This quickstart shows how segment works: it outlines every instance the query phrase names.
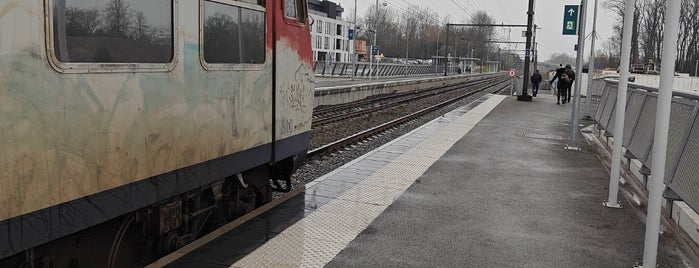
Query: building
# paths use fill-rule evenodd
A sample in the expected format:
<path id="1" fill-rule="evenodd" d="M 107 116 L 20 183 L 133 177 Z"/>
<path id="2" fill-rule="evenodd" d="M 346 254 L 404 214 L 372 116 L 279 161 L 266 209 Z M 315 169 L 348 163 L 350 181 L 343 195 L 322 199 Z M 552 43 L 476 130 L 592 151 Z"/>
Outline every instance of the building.
<path id="1" fill-rule="evenodd" d="M 353 23 L 342 20 L 342 13 L 344 9 L 335 3 L 330 1 L 308 0 L 308 5 L 309 15 L 313 24 L 311 28 L 311 37 L 313 56 L 315 61 L 325 61 L 332 62 L 336 61 L 345 62 L 352 62 L 351 45 L 348 36 L 348 32 Z"/>

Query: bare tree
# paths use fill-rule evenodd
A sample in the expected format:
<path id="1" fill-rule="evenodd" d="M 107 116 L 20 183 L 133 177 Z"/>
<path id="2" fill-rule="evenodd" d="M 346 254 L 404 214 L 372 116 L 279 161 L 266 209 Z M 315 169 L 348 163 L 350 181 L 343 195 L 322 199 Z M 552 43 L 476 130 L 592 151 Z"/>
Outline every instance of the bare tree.
<path id="1" fill-rule="evenodd" d="M 473 41 L 474 46 L 473 47 L 475 54 L 482 58 L 484 60 L 489 57 L 491 50 L 489 41 L 491 40 L 494 34 L 494 27 L 474 27 L 470 29 L 469 39 Z M 477 11 L 472 15 L 471 20 L 471 24 L 494 24 L 494 19 L 484 11 Z"/>
<path id="2" fill-rule="evenodd" d="M 680 35 L 678 45 L 678 59 L 677 68 L 679 71 L 693 74 L 697 73 L 696 64 L 699 59 L 699 23 L 696 22 L 696 19 L 699 15 L 699 0 L 684 0 L 682 4 L 683 12 L 681 12 L 680 23 Z"/>
<path id="3" fill-rule="evenodd" d="M 75 7 L 67 7 L 66 12 L 67 35 L 72 36 L 86 36 L 91 35 L 95 33 L 100 24 L 99 11 L 96 9 L 83 9 Z"/>
<path id="4" fill-rule="evenodd" d="M 659 62 L 663 65 L 671 64 L 676 66 L 676 70 L 680 72 L 691 72 L 695 67 L 696 61 L 699 57 L 699 24 L 695 22 L 699 14 L 699 0 L 683 0 L 680 21 L 679 41 L 677 46 L 678 52 L 677 59 L 661 59 L 663 31 L 664 29 L 666 0 L 639 0 L 636 5 L 636 17 L 634 21 L 633 40 L 639 40 L 632 43 L 632 62 L 637 63 L 650 61 Z M 605 47 L 608 53 L 618 55 L 621 47 L 621 32 L 624 2 L 623 0 L 609 0 L 604 3 L 605 7 L 617 14 L 617 22 L 614 27 L 616 34 L 612 36 Z M 615 53 L 609 53 L 611 49 L 616 49 Z"/>
<path id="5" fill-rule="evenodd" d="M 106 24 L 106 33 L 113 36 L 122 37 L 126 37 L 130 27 L 132 14 L 131 13 L 129 5 L 125 0 L 111 0 L 107 2 L 103 12 L 104 14 L 103 18 Z"/>
<path id="6" fill-rule="evenodd" d="M 210 63 L 237 63 L 241 62 L 240 47 L 238 38 L 239 26 L 237 21 L 232 17 L 224 13 L 217 13 L 208 17 L 207 16 L 204 26 L 204 43 L 204 56 L 206 61 Z"/>
<path id="7" fill-rule="evenodd" d="M 608 58 L 608 64 L 604 67 L 611 67 L 615 68 L 619 66 L 620 62 L 620 44 L 621 46 L 620 36 L 612 36 L 611 38 L 604 42 L 603 46 L 606 54 Z"/>
<path id="8" fill-rule="evenodd" d="M 613 12 L 617 15 L 617 19 L 614 26 L 615 35 L 621 36 L 623 32 L 623 22 L 625 10 L 625 0 L 608 0 L 605 2 L 603 2 L 603 6 Z M 636 6 L 634 16 L 634 21 L 632 29 L 632 40 L 638 40 L 639 36 L 639 21 L 641 21 L 640 3 L 636 1 Z M 632 42 L 631 53 L 631 62 L 634 63 L 638 62 L 639 54 L 639 47 L 638 42 Z M 621 41 L 621 38 L 619 38 L 619 45 Z M 620 55 L 621 51 L 616 52 Z M 621 45 L 617 48 L 621 49 Z"/>
<path id="9" fill-rule="evenodd" d="M 464 57 L 473 55 L 486 60 L 499 60 L 513 66 L 522 60 L 516 55 L 509 56 L 504 51 L 500 53 L 497 47 L 487 42 L 495 37 L 495 28 L 489 27 L 470 28 L 458 27 L 450 27 L 449 32 L 449 44 L 446 44 L 447 22 L 453 23 L 457 21 L 486 24 L 494 24 L 495 20 L 487 13 L 483 11 L 475 11 L 470 18 L 458 18 L 442 17 L 428 8 L 417 5 L 408 5 L 408 7 L 393 7 L 389 5 L 379 7 L 379 13 L 377 18 L 376 7 L 371 7 L 362 17 L 358 18 L 359 30 L 356 36 L 360 39 L 366 40 L 368 44 L 372 44 L 374 28 L 378 27 L 378 37 L 377 43 L 380 47 L 381 52 L 384 56 L 394 58 L 404 58 L 406 51 L 406 42 L 409 47 L 408 58 L 427 59 L 437 55 L 441 56 Z"/>
<path id="10" fill-rule="evenodd" d="M 640 11 L 644 14 L 643 24 L 641 26 L 642 29 L 640 41 L 642 47 L 644 63 L 652 61 L 656 62 L 660 61 L 661 47 L 664 26 L 665 0 L 644 0 L 645 3 L 642 6 L 643 10 Z"/>

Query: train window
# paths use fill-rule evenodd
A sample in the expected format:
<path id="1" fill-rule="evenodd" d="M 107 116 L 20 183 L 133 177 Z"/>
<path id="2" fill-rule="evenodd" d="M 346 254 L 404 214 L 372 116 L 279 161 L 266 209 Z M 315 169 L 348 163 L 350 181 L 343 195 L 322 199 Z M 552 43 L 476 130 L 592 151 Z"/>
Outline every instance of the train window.
<path id="1" fill-rule="evenodd" d="M 204 1 L 203 16 L 203 36 L 202 41 L 203 51 L 203 58 L 206 63 L 219 64 L 257 64 L 264 63 L 265 59 L 265 17 L 264 12 L 237 6 L 230 5 L 209 1 Z"/>
<path id="2" fill-rule="evenodd" d="M 241 9 L 242 21 L 242 46 L 241 50 L 242 58 L 242 63 L 263 63 L 265 58 L 265 24 L 264 13 L 247 9 Z"/>
<path id="3" fill-rule="evenodd" d="M 173 35 L 173 12 L 172 0 L 52 0 L 53 46 L 56 59 L 63 63 L 168 63 L 172 61 L 174 52 Z"/>
<path id="4" fill-rule="evenodd" d="M 285 0 L 285 16 L 291 18 L 297 18 L 297 0 Z"/>
<path id="5" fill-rule="evenodd" d="M 285 16 L 296 20 L 300 22 L 305 22 L 306 15 L 306 0 L 284 0 L 284 4 Z"/>

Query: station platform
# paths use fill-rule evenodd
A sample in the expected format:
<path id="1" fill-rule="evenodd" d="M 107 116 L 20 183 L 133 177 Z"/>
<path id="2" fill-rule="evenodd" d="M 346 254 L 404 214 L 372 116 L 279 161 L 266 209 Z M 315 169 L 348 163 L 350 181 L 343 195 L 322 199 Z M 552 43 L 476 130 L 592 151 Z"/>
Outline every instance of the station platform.
<path id="1" fill-rule="evenodd" d="M 569 137 L 571 105 L 555 105 L 555 97 L 541 92 L 533 102 L 519 102 L 505 95 L 489 95 L 445 115 L 363 156 L 308 184 L 305 190 L 294 192 L 279 200 L 280 204 L 258 215 L 247 216 L 154 264 L 167 267 L 539 267 L 631 267 L 642 260 L 645 216 L 622 196 L 620 201 L 625 209 L 604 208 L 601 203 L 606 199 L 609 174 L 600 161 L 594 148 L 583 140 L 580 151 L 564 150 Z M 659 267 L 692 267 L 697 256 L 688 256 L 674 236 L 667 231 L 661 238 L 658 259 Z"/>

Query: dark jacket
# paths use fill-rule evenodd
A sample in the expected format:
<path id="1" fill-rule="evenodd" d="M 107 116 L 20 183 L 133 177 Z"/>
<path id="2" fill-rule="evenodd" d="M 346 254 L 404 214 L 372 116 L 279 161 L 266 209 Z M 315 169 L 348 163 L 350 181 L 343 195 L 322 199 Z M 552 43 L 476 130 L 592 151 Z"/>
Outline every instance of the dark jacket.
<path id="1" fill-rule="evenodd" d="M 534 84 L 538 84 L 542 81 L 542 77 L 540 73 L 538 72 L 536 72 L 531 76 L 530 81 Z"/>
<path id="2" fill-rule="evenodd" d="M 568 82 L 567 83 L 561 80 L 561 75 L 565 73 L 568 75 L 566 71 L 568 69 L 564 68 L 560 68 L 556 70 L 556 73 L 549 83 L 549 84 L 553 84 L 553 82 L 558 78 L 557 89 L 562 90 L 567 89 L 571 87 L 572 81 L 571 77 L 569 76 L 570 81 Z"/>
<path id="3" fill-rule="evenodd" d="M 560 81 L 560 76 L 564 73 L 566 69 L 564 68 L 560 68 L 556 70 L 556 73 L 550 81 L 549 84 L 553 84 L 554 81 L 558 78 Z"/>
<path id="4" fill-rule="evenodd" d="M 575 76 L 575 72 L 571 69 L 566 67 L 565 72 L 571 81 L 571 85 L 572 83 L 572 82 L 576 80 Z"/>

